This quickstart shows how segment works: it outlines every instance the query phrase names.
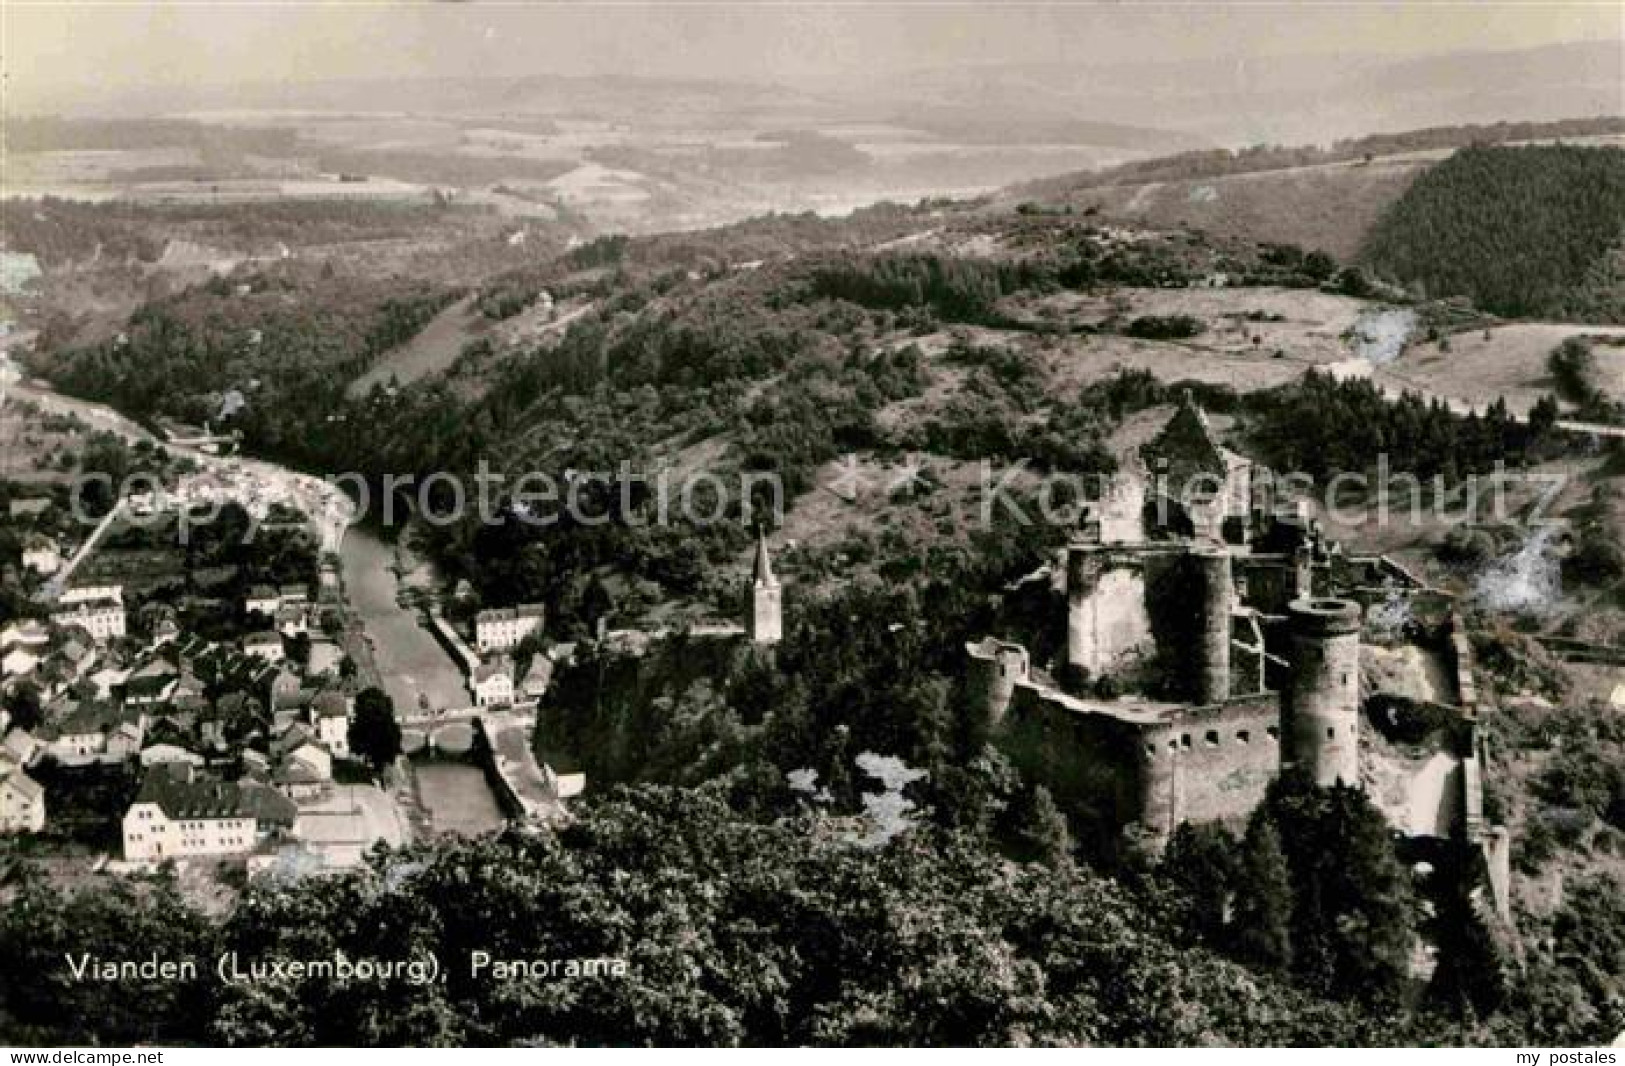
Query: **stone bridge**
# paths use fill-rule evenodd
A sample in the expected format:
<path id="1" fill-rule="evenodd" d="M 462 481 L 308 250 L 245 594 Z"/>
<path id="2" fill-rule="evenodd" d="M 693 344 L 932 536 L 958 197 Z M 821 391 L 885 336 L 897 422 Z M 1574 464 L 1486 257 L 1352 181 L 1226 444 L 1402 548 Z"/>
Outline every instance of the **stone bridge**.
<path id="1" fill-rule="evenodd" d="M 438 752 L 453 755 L 474 754 L 489 776 L 500 804 L 510 819 L 518 822 L 553 821 L 563 813 L 562 799 L 580 792 L 585 783 L 580 774 L 561 777 L 537 761 L 530 747 L 536 720 L 532 708 L 472 708 L 420 711 L 396 715 L 402 731 L 402 750 L 408 755 Z"/>

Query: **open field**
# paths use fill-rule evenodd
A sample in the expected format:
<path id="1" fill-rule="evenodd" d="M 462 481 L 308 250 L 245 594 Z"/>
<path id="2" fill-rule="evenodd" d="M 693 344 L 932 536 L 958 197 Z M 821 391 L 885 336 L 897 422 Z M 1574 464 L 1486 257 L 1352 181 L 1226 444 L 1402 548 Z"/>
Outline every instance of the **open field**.
<path id="1" fill-rule="evenodd" d="M 1087 326 L 1112 318 L 1124 323 L 1142 316 L 1190 315 L 1204 322 L 1204 333 L 1183 341 L 1147 341 L 1111 333 L 1077 336 L 1065 340 L 1065 355 L 1055 366 L 1066 381 L 1082 384 L 1110 373 L 1113 366 L 1148 370 L 1164 380 L 1192 379 L 1230 385 L 1240 392 L 1272 387 L 1298 377 L 1307 366 L 1329 365 L 1349 358 L 1352 350 L 1346 337 L 1363 311 L 1372 306 L 1368 301 L 1298 289 L 1255 288 L 1243 289 L 1123 289 L 1106 296 L 1064 294 L 1041 302 L 1038 317 Z"/>
<path id="2" fill-rule="evenodd" d="M 1210 178 L 1080 189 L 1069 194 L 1061 201 L 1082 208 L 1096 207 L 1105 218 L 1160 228 L 1188 226 L 1222 240 L 1271 241 L 1322 249 L 1341 259 L 1352 258 L 1370 226 L 1434 160 L 1407 156 L 1380 159 L 1368 164 L 1356 162 Z"/>
<path id="3" fill-rule="evenodd" d="M 1398 359 L 1375 370 L 1373 376 L 1380 383 L 1422 390 L 1481 410 L 1498 397 L 1504 398 L 1513 413 L 1526 413 L 1540 397 L 1555 390 L 1545 363 L 1550 352 L 1569 337 L 1589 335 L 1625 338 L 1625 327 L 1590 326 L 1574 324 L 1520 322 L 1497 326 L 1487 331 L 1468 331 L 1451 336 L 1440 342 L 1420 342 L 1408 347 Z M 1625 345 L 1598 344 L 1594 348 L 1600 370 L 1599 383 L 1617 399 L 1625 399 Z"/>

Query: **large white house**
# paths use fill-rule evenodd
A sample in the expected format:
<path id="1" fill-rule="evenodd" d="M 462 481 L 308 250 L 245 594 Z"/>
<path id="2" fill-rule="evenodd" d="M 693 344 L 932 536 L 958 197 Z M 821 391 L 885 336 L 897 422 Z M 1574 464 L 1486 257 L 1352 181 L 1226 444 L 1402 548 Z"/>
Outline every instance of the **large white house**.
<path id="1" fill-rule="evenodd" d="M 246 855 L 277 830 L 291 830 L 298 813 L 293 802 L 269 786 L 250 781 L 230 783 L 209 777 L 185 762 L 165 762 L 148 769 L 142 787 L 123 819 L 124 857 L 130 861 L 151 861 L 175 858 Z"/>
<path id="2" fill-rule="evenodd" d="M 475 616 L 476 646 L 481 653 L 512 650 L 529 634 L 541 627 L 545 619 L 545 607 L 540 604 L 523 604 L 515 607 L 483 610 Z"/>

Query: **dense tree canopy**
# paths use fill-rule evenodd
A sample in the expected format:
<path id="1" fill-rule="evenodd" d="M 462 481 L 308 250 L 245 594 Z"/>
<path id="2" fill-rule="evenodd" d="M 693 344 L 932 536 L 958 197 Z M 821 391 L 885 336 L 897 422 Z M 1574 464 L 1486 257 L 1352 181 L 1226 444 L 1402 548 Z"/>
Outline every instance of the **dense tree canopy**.
<path id="1" fill-rule="evenodd" d="M 1625 225 L 1625 149 L 1560 146 L 1465 148 L 1423 174 L 1374 227 L 1362 252 L 1363 258 L 1379 270 L 1432 296 L 1467 295 L 1488 311 L 1510 316 L 1581 314 L 1594 309 L 1580 289 L 1590 273 L 1621 241 Z M 1603 313 L 1619 312 L 1617 290 Z"/>

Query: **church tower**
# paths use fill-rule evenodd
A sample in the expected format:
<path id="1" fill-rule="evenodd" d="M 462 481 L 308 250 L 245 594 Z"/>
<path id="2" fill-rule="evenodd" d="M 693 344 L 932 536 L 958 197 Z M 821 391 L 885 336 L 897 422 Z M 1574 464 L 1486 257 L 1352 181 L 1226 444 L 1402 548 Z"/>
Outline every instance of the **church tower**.
<path id="1" fill-rule="evenodd" d="M 746 624 L 747 633 L 751 643 L 768 645 L 777 644 L 782 638 L 782 589 L 773 571 L 764 533 L 759 533 L 749 591 L 750 604 Z"/>

